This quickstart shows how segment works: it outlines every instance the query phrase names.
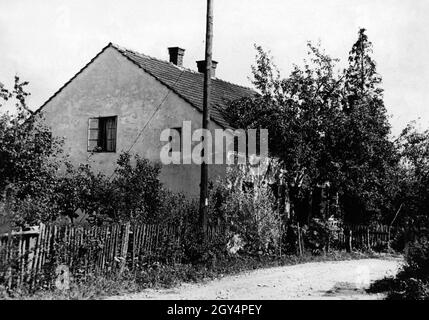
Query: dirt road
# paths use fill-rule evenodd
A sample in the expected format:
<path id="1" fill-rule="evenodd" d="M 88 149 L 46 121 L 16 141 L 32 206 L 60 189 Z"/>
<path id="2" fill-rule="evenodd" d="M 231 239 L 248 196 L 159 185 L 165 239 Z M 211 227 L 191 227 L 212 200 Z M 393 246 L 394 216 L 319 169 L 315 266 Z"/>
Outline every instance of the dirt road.
<path id="1" fill-rule="evenodd" d="M 304 264 L 257 270 L 223 278 L 199 284 L 184 284 L 176 288 L 157 290 L 152 289 L 143 291 L 137 294 L 112 297 L 108 299 L 144 300 L 148 299 L 185 300 L 225 299 L 244 300 L 258 300 L 265 299 L 276 300 L 299 299 L 382 299 L 383 295 L 368 295 L 365 291 L 374 280 L 396 274 L 402 263 L 402 259 L 389 258 L 387 259 L 371 259 L 344 261 L 309 263 Z"/>

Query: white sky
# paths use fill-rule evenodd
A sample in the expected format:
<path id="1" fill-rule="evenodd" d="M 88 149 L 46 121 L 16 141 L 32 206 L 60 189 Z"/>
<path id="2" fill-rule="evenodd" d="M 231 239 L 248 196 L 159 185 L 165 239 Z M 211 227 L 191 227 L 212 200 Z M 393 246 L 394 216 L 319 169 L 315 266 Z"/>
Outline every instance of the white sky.
<path id="1" fill-rule="evenodd" d="M 399 133 L 406 123 L 420 117 L 423 127 L 429 127 L 429 61 L 428 57 L 429 25 L 429 1 L 425 0 L 214 0 L 214 59 L 218 61 L 217 76 L 222 79 L 249 86 L 250 65 L 254 63 L 255 51 L 252 44 L 260 44 L 273 55 L 284 76 L 290 71 L 293 63 L 300 63 L 305 56 L 307 40 L 321 41 L 328 54 L 339 58 L 345 63 L 349 50 L 356 39 L 359 27 L 366 27 L 368 35 L 374 46 L 374 57 L 378 64 L 378 71 L 384 79 L 385 100 L 395 135 Z M 186 49 L 184 65 L 196 70 L 195 61 L 204 58 L 205 20 L 206 0 L 47 0 L 39 1 L 27 0 L 0 0 L 0 81 L 9 86 L 15 74 L 30 82 L 31 97 L 29 102 L 35 110 L 76 73 L 110 41 L 125 47 L 163 59 L 168 59 L 167 46 L 179 46 Z"/>

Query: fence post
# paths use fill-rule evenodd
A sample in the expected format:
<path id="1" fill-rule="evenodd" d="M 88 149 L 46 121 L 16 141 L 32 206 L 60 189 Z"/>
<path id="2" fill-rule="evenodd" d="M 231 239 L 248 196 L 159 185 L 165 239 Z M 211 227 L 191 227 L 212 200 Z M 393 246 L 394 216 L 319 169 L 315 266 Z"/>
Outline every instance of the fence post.
<path id="1" fill-rule="evenodd" d="M 347 237 L 345 238 L 347 238 L 346 249 L 347 252 L 352 252 L 352 239 L 353 235 L 352 230 L 350 225 L 348 228 L 348 230 Z"/>
<path id="2" fill-rule="evenodd" d="M 370 235 L 370 227 L 367 227 L 367 242 L 368 250 L 371 250 Z"/>
<path id="3" fill-rule="evenodd" d="M 119 274 L 120 276 L 122 275 L 126 265 L 127 253 L 128 249 L 128 245 L 130 229 L 130 223 L 126 223 L 124 233 L 122 239 L 121 254 L 121 258 Z"/>
<path id="4" fill-rule="evenodd" d="M 301 235 L 301 229 L 299 223 L 297 223 L 298 233 L 298 245 L 299 255 L 302 256 L 303 252 L 302 248 Z"/>
<path id="5" fill-rule="evenodd" d="M 10 229 L 9 232 L 6 244 L 6 261 L 8 266 L 7 269 L 7 273 L 6 278 L 8 285 L 9 289 L 11 288 L 12 284 L 12 279 L 13 275 L 12 268 L 12 264 L 11 266 L 14 257 L 13 256 L 13 245 L 12 241 L 13 241 L 12 233 L 12 229 Z"/>
<path id="6" fill-rule="evenodd" d="M 393 227 L 389 226 L 388 227 L 388 232 L 387 243 L 387 247 L 389 251 L 391 248 L 391 228 Z"/>

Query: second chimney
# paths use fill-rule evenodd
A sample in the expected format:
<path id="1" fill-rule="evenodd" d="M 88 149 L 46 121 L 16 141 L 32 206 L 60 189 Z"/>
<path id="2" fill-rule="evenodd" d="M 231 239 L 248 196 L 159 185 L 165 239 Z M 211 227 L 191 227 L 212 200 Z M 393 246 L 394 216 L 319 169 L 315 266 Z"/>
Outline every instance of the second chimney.
<path id="1" fill-rule="evenodd" d="M 204 60 L 199 60 L 201 61 L 196 61 L 198 70 L 198 72 L 203 73 L 205 73 L 206 65 L 206 61 Z M 212 61 L 212 69 L 211 76 L 214 77 L 215 77 L 216 70 L 218 62 L 213 60 Z"/>
<path id="2" fill-rule="evenodd" d="M 183 56 L 184 58 L 185 49 L 184 49 L 177 47 L 169 47 L 168 50 L 169 50 L 170 62 L 180 67 L 184 66 L 183 65 Z"/>

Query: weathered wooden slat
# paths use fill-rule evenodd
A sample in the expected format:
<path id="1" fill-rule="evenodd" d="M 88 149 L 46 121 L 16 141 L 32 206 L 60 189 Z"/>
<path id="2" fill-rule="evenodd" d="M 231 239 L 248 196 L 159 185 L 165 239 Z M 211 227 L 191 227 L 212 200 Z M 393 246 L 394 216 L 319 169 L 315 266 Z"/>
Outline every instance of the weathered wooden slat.
<path id="1" fill-rule="evenodd" d="M 138 226 L 136 225 L 132 225 L 134 226 L 131 226 L 132 237 L 132 241 L 131 264 L 131 270 L 135 271 L 134 270 L 135 265 L 136 249 L 136 245 L 138 233 Z"/>
<path id="2" fill-rule="evenodd" d="M 113 235 L 113 243 L 112 252 L 113 250 L 112 267 L 115 272 L 116 272 L 116 267 L 117 263 L 116 258 L 118 254 L 117 253 L 118 244 L 119 238 L 120 229 L 120 225 L 116 224 L 115 227 L 115 231 Z"/>
<path id="3" fill-rule="evenodd" d="M 139 236 L 138 253 L 138 261 L 140 265 L 142 262 L 144 251 L 144 240 L 146 229 L 146 225 L 141 225 L 140 227 L 139 225 L 140 232 L 139 230 L 140 235 Z"/>
<path id="4" fill-rule="evenodd" d="M 101 242 L 102 247 L 101 251 L 100 270 L 100 271 L 103 275 L 105 271 L 105 257 L 107 246 L 108 228 L 107 226 L 103 226 L 103 229 L 100 240 Z"/>
<path id="5" fill-rule="evenodd" d="M 17 261 L 18 265 L 17 265 L 19 272 L 19 274 L 17 278 L 17 285 L 20 286 L 22 282 L 23 272 L 22 268 L 23 266 L 23 249 L 22 247 L 23 239 L 21 234 L 18 238 L 18 252 Z"/>
<path id="6" fill-rule="evenodd" d="M 126 266 L 126 262 L 128 249 L 128 245 L 130 230 L 130 224 L 128 223 L 126 224 L 125 225 L 122 239 L 121 252 L 121 262 L 119 272 L 120 275 L 122 275 L 124 271 Z"/>
<path id="7" fill-rule="evenodd" d="M 103 270 L 108 271 L 110 266 L 109 267 L 109 262 L 110 246 L 112 230 L 112 226 L 107 226 L 106 229 L 106 235 L 105 239 L 106 239 L 104 252 L 103 255 Z"/>
<path id="8" fill-rule="evenodd" d="M 154 237 L 155 231 L 155 225 L 151 225 L 151 229 L 149 238 L 150 244 L 150 253 L 153 253 L 154 244 L 155 236 Z"/>
<path id="9" fill-rule="evenodd" d="M 6 247 L 7 252 L 6 261 L 7 265 L 8 265 L 6 278 L 7 280 L 8 287 L 11 288 L 13 283 L 13 274 L 12 265 L 14 256 L 13 247 L 13 237 L 11 232 L 8 236 Z"/>
<path id="10" fill-rule="evenodd" d="M 141 247 L 142 253 L 148 252 L 147 251 L 147 237 L 148 229 L 148 225 L 144 225 L 143 227 L 142 240 Z"/>
<path id="11" fill-rule="evenodd" d="M 111 228 L 111 233 L 109 239 L 110 237 L 109 251 L 108 260 L 109 270 L 112 271 L 114 266 L 114 249 L 115 243 L 116 229 L 117 227 L 115 223 Z"/>
<path id="12" fill-rule="evenodd" d="M 145 227 L 145 231 L 143 241 L 143 247 L 144 253 L 150 252 L 149 251 L 149 237 L 150 225 L 146 225 Z"/>
<path id="13" fill-rule="evenodd" d="M 103 273 L 104 271 L 105 248 L 106 248 L 107 229 L 105 226 L 102 230 L 100 237 L 100 241 L 102 241 L 102 247 L 100 255 L 100 272 Z"/>
<path id="14" fill-rule="evenodd" d="M 37 273 L 41 272 L 43 265 L 43 257 L 45 249 L 46 238 L 47 230 L 48 229 L 46 225 L 43 225 L 43 230 L 40 235 L 41 235 L 40 249 L 39 251 L 38 258 L 38 262 Z"/>
<path id="15" fill-rule="evenodd" d="M 39 227 L 39 234 L 35 242 L 35 247 L 33 251 L 31 265 L 29 272 L 30 272 L 30 282 L 32 288 L 34 286 L 37 273 L 38 257 L 39 250 L 41 238 L 41 233 L 43 226 L 43 224 L 40 224 Z"/>
<path id="16" fill-rule="evenodd" d="M 160 225 L 156 225 L 155 228 L 155 235 L 156 233 L 155 240 L 155 248 L 158 248 L 159 246 L 159 239 Z"/>

